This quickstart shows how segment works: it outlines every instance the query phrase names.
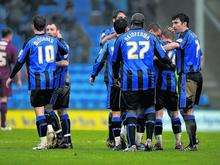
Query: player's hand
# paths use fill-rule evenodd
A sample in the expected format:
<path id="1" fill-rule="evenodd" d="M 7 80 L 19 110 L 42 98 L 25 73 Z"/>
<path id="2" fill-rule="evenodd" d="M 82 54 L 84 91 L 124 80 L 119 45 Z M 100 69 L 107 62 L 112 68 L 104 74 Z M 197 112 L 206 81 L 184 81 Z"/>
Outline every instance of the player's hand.
<path id="1" fill-rule="evenodd" d="M 9 88 L 12 81 L 11 77 L 10 79 L 9 77 L 6 82 L 6 87 Z"/>
<path id="2" fill-rule="evenodd" d="M 95 78 L 94 77 L 90 77 L 89 80 L 90 85 L 93 85 L 95 81 Z"/>
<path id="3" fill-rule="evenodd" d="M 168 27 L 168 30 L 173 33 L 175 33 L 175 31 L 173 27 Z"/>
<path id="4" fill-rule="evenodd" d="M 58 39 L 63 38 L 61 33 L 60 32 L 59 30 L 57 33 L 57 38 L 60 38 Z"/>

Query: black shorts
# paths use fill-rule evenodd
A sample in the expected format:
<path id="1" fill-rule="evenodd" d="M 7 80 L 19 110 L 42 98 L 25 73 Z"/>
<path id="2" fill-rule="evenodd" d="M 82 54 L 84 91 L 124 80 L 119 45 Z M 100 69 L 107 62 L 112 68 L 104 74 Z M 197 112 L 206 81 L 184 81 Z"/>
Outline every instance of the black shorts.
<path id="1" fill-rule="evenodd" d="M 156 99 L 155 110 L 158 111 L 164 108 L 165 108 L 169 111 L 177 111 L 178 109 L 178 98 L 177 93 L 166 91 L 162 91 L 164 90 L 157 89 L 156 92 Z"/>
<path id="2" fill-rule="evenodd" d="M 135 110 L 142 109 L 144 110 L 154 105 L 155 89 L 150 89 L 149 90 L 141 91 L 121 91 L 120 108 L 121 108 L 125 110 Z"/>
<path id="3" fill-rule="evenodd" d="M 53 91 L 53 89 L 49 89 L 47 90 L 31 90 L 30 101 L 32 106 L 34 107 L 38 107 L 45 106 L 50 103 L 50 101 Z"/>
<path id="4" fill-rule="evenodd" d="M 69 106 L 70 91 L 70 87 L 69 85 L 65 85 L 63 88 L 59 88 L 55 89 L 52 95 L 50 103 L 52 106 L 54 110 L 62 109 L 70 107 Z"/>
<path id="5" fill-rule="evenodd" d="M 107 104 L 107 108 L 112 110 L 113 111 L 119 111 L 120 109 L 119 105 L 120 99 L 120 88 L 116 86 L 109 86 L 108 89 Z"/>
<path id="6" fill-rule="evenodd" d="M 203 82 L 203 78 L 201 72 L 197 72 L 193 73 L 189 73 L 187 74 L 186 83 L 186 106 L 185 110 L 187 110 L 193 108 L 194 105 L 198 105 L 199 103 L 200 98 L 202 90 Z"/>

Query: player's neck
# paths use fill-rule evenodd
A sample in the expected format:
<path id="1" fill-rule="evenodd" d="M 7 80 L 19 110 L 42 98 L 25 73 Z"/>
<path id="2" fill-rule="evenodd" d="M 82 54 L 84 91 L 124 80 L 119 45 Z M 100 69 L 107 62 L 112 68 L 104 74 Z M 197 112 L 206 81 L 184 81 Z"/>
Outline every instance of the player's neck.
<path id="1" fill-rule="evenodd" d="M 45 31 L 39 31 L 35 30 L 34 33 L 36 35 L 38 35 L 45 34 Z"/>
<path id="2" fill-rule="evenodd" d="M 186 27 L 182 29 L 182 33 L 183 33 L 189 29 L 190 28 Z"/>

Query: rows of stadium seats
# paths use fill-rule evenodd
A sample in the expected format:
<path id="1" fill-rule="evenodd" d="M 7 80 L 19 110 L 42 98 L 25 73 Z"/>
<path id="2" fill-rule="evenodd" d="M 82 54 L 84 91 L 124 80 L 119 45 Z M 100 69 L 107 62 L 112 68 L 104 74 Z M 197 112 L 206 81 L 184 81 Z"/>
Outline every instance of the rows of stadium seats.
<path id="1" fill-rule="evenodd" d="M 91 66 L 80 64 L 75 64 L 72 66 L 70 66 L 71 82 L 71 90 L 70 105 L 71 109 L 104 109 L 106 105 L 106 89 L 104 84 L 103 83 L 103 77 L 102 75 L 98 76 L 94 85 L 92 87 L 88 82 L 88 77 L 91 71 Z M 26 82 L 23 86 L 19 88 L 15 85 L 13 85 L 13 92 L 14 94 L 9 99 L 9 108 L 24 109 L 32 108 L 31 107 L 29 102 L 29 98 L 27 90 L 27 84 Z"/>

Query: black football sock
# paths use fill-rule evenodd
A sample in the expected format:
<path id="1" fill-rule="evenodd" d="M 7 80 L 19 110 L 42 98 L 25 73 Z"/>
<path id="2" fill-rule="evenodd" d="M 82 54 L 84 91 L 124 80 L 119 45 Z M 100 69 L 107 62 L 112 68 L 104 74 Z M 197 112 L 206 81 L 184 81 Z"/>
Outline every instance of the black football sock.
<path id="1" fill-rule="evenodd" d="M 137 120 L 137 116 L 135 114 L 131 113 L 128 112 L 126 115 L 126 123 L 127 135 L 128 147 L 132 147 L 130 146 L 135 145 L 136 128 Z"/>
<path id="2" fill-rule="evenodd" d="M 7 108 L 7 103 L 3 102 L 1 104 L 0 102 L 1 106 L 0 104 L 1 118 L 1 127 L 5 128 L 6 126 L 6 122 Z"/>
<path id="3" fill-rule="evenodd" d="M 156 119 L 155 124 L 155 136 L 160 135 L 162 135 L 163 127 L 162 119 Z"/>
<path id="4" fill-rule="evenodd" d="M 182 132 L 181 127 L 181 122 L 179 117 L 175 118 L 173 118 L 171 119 L 172 125 L 172 129 L 174 134 L 181 133 Z"/>
<path id="5" fill-rule="evenodd" d="M 196 133 L 197 127 L 195 119 L 195 116 L 193 115 L 184 115 L 184 119 L 186 127 L 187 132 L 189 137 L 190 145 L 191 146 L 195 145 L 196 143 Z"/>
<path id="6" fill-rule="evenodd" d="M 60 118 L 62 130 L 64 138 L 68 140 L 66 141 L 69 143 L 71 143 L 71 134 L 70 129 L 71 131 L 70 125 L 71 127 L 70 122 L 70 120 L 68 114 L 63 114 L 63 116 L 62 114 Z"/>
<path id="7" fill-rule="evenodd" d="M 114 138 L 117 137 L 121 136 L 120 135 L 121 129 L 121 124 L 122 122 L 120 117 L 114 117 L 113 115 L 112 120 L 112 130 Z"/>
<path id="8" fill-rule="evenodd" d="M 109 139 L 110 141 L 114 141 L 114 137 L 112 127 L 112 112 L 109 112 L 108 121 L 108 127 Z"/>
<path id="9" fill-rule="evenodd" d="M 47 124 L 45 115 L 41 115 L 43 116 L 37 116 L 36 119 L 36 124 L 39 137 L 45 137 L 47 133 Z"/>
<path id="10" fill-rule="evenodd" d="M 145 110 L 145 119 L 146 135 L 147 139 L 150 139 L 152 141 L 154 130 L 156 117 L 155 110 L 153 107 L 151 107 Z"/>

